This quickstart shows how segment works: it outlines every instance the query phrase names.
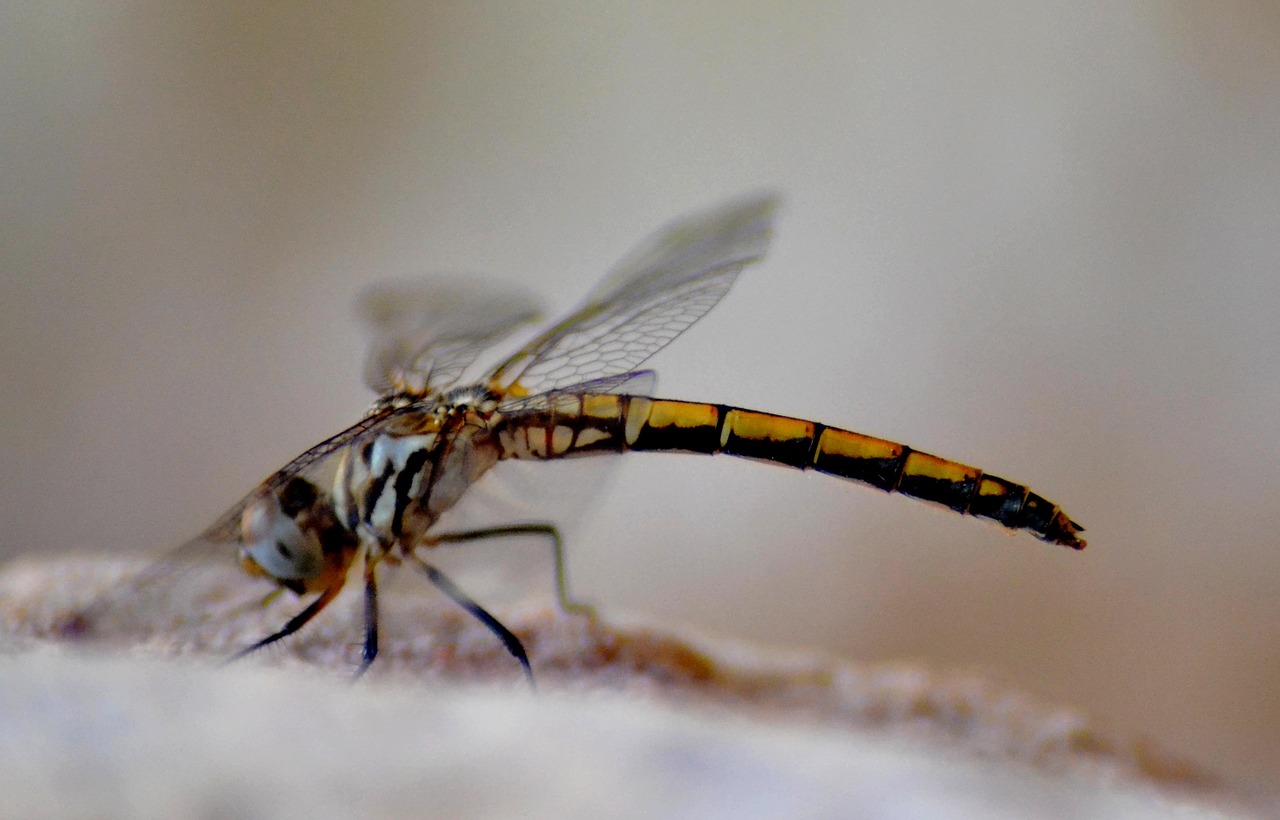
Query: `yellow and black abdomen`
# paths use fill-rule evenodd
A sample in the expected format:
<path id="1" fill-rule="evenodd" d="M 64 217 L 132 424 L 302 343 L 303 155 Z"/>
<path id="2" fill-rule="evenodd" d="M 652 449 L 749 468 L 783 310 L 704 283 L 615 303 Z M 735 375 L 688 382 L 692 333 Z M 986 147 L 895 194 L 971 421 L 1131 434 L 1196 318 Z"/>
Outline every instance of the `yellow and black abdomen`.
<path id="1" fill-rule="evenodd" d="M 731 455 L 813 470 L 946 506 L 956 511 L 993 520 L 1009 528 L 1027 530 L 1043 540 L 1081 550 L 1086 544 L 1077 534 L 1083 529 L 1051 502 L 1022 486 L 972 467 L 915 450 L 905 445 L 805 420 L 720 405 L 605 394 L 559 397 L 557 404 L 537 412 L 525 412 L 511 418 L 498 434 L 506 458 L 557 458 L 601 452 L 664 451 Z"/>

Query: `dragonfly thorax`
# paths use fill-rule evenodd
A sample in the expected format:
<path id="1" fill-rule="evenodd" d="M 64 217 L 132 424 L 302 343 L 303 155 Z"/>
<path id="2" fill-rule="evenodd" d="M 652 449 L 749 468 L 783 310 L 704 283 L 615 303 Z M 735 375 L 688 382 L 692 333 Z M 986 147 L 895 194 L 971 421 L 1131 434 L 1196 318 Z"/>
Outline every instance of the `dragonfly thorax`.
<path id="1" fill-rule="evenodd" d="M 443 402 L 399 418 L 396 424 L 346 450 L 334 481 L 334 504 L 337 517 L 376 553 L 386 553 L 394 544 L 409 550 L 420 544 L 426 532 L 499 457 L 497 446 L 490 438 L 488 424 L 489 415 L 465 403 Z M 467 400 L 486 397 L 488 392 L 482 389 L 462 397 Z"/>
<path id="2" fill-rule="evenodd" d="M 485 414 L 492 413 L 497 407 L 499 403 L 499 397 L 497 393 L 482 384 L 460 386 L 444 394 L 441 398 L 441 405 L 455 413 L 472 409 Z"/>
<path id="3" fill-rule="evenodd" d="M 381 415 L 388 411 L 401 410 L 408 408 L 423 401 L 423 396 L 404 392 L 396 392 L 380 396 L 365 414 L 365 419 Z"/>

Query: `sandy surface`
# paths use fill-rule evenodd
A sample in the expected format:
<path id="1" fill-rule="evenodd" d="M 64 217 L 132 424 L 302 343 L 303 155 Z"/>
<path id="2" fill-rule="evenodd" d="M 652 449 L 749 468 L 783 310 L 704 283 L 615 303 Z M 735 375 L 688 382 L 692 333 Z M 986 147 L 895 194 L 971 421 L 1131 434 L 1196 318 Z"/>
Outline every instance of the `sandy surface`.
<path id="1" fill-rule="evenodd" d="M 384 649 L 373 669 L 356 685 L 347 683 L 361 632 L 356 607 L 338 607 L 290 641 L 227 667 L 215 663 L 280 623 L 298 604 L 281 600 L 267 607 L 244 607 L 234 576 L 192 575 L 154 589 L 136 590 L 118 580 L 129 569 L 118 562 L 79 560 L 15 565 L 0 577 L 0 620 L 7 657 L 0 669 L 0 776 L 6 816 L 218 816 L 463 815 L 487 817 L 617 816 L 1164 817 L 1176 809 L 1194 816 L 1250 816 L 1245 802 L 1199 767 L 1163 755 L 1152 742 L 1116 737 L 1075 709 L 1051 705 L 976 677 L 903 665 L 870 665 L 678 637 L 650 628 L 529 608 L 500 613 L 528 650 L 539 688 L 531 693 L 516 664 L 489 632 L 459 611 L 421 595 L 387 603 Z"/>

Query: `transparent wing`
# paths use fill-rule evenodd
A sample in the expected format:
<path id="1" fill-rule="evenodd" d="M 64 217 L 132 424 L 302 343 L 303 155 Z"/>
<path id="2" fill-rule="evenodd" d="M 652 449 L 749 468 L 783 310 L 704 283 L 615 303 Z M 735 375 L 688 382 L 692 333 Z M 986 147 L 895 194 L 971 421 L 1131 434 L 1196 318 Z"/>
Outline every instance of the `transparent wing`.
<path id="1" fill-rule="evenodd" d="M 642 370 L 617 374 L 561 387 L 544 393 L 505 401 L 499 408 L 499 412 L 508 416 L 518 415 L 524 411 L 542 412 L 563 401 L 569 406 L 576 406 L 577 397 L 583 394 L 600 393 L 644 395 L 651 395 L 656 385 L 656 373 L 652 370 Z"/>
<path id="2" fill-rule="evenodd" d="M 759 194 L 684 218 L 662 229 L 627 255 L 586 298 L 585 303 L 492 371 L 489 383 L 513 394 L 538 394 L 568 385 L 632 371 L 712 309 L 727 292 L 744 266 L 760 260 L 767 246 L 777 199 L 771 194 Z"/>
<path id="3" fill-rule="evenodd" d="M 393 391 L 429 395 L 455 383 L 483 350 L 539 315 L 537 303 L 523 295 L 469 280 L 410 283 L 382 283 L 367 290 L 358 301 L 358 314 L 372 332 L 373 342 L 364 369 L 364 383 L 380 394 Z"/>
<path id="4" fill-rule="evenodd" d="M 300 454 L 237 502 L 201 534 L 141 567 L 92 601 L 78 614 L 99 638 L 161 639 L 175 646 L 203 644 L 223 634 L 231 613 L 239 617 L 258 612 L 258 603 L 278 586 L 273 582 L 244 573 L 238 562 L 244 508 L 263 493 L 279 490 L 293 478 L 301 475 L 322 489 L 332 486 L 340 451 L 368 435 L 375 435 L 383 426 L 404 414 L 422 411 L 419 407 L 382 410 Z M 155 621 L 155 613 L 172 613 L 163 623 Z"/>
<path id="5" fill-rule="evenodd" d="M 249 501 L 263 492 L 282 489 L 293 477 L 304 474 L 322 487 L 332 486 L 324 478 L 333 468 L 333 455 L 366 435 L 373 434 L 391 419 L 409 413 L 421 412 L 420 408 L 410 407 L 397 409 L 385 409 L 367 416 L 359 422 L 305 451 L 273 474 L 223 514 L 200 536 L 177 550 L 172 557 L 198 558 L 198 543 L 218 543 L 238 540 L 241 514 Z"/>

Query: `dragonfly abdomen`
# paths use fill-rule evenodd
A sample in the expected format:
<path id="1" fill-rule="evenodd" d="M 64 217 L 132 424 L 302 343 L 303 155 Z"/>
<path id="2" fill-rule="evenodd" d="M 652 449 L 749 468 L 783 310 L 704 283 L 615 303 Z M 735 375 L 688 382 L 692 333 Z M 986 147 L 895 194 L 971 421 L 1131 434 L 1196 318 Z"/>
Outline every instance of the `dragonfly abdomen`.
<path id="1" fill-rule="evenodd" d="M 561 396 L 545 410 L 522 413 L 501 429 L 498 437 L 506 458 L 561 458 L 598 452 L 665 451 L 731 455 L 782 464 L 799 469 L 809 469 L 939 504 L 961 513 L 990 519 L 1012 529 L 1026 530 L 1046 541 L 1080 549 L 1086 545 L 1077 535 L 1081 528 L 1053 503 L 1021 485 L 968 466 L 913 449 L 909 446 L 806 420 L 722 405 L 605 394 Z"/>

